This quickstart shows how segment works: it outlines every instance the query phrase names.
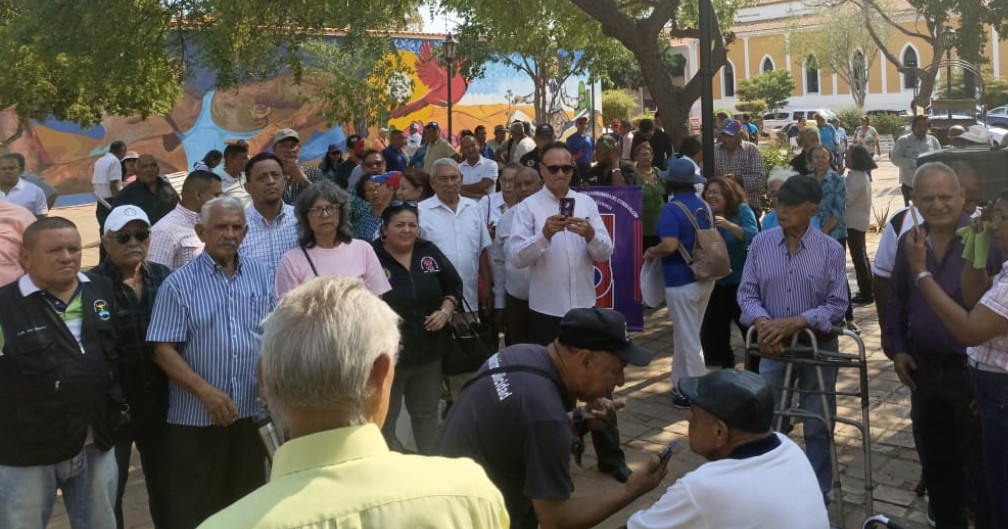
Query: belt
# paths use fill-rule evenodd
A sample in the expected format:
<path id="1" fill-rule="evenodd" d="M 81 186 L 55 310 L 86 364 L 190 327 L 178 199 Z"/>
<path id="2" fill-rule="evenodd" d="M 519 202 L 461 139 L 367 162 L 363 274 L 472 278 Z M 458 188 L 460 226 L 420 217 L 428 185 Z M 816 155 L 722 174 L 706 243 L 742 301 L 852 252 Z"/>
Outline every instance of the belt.
<path id="1" fill-rule="evenodd" d="M 981 362 L 979 362 L 972 358 L 969 358 L 969 366 L 979 371 L 989 372 L 1003 374 L 1008 374 L 1008 370 L 1006 370 L 998 366 Z"/>

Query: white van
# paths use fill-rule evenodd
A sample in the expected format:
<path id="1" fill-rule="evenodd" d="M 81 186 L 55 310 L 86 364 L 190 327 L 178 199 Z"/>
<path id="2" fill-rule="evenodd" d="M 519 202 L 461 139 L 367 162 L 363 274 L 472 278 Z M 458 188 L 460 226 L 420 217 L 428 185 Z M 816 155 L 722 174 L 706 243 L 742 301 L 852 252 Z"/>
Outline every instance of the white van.
<path id="1" fill-rule="evenodd" d="M 827 109 L 795 109 L 791 110 L 784 110 L 768 113 L 763 116 L 763 133 L 772 136 L 782 127 L 794 121 L 796 121 L 801 117 L 805 117 L 809 122 L 814 122 L 814 116 L 821 113 L 826 116 L 828 120 L 835 117 L 835 113 Z"/>

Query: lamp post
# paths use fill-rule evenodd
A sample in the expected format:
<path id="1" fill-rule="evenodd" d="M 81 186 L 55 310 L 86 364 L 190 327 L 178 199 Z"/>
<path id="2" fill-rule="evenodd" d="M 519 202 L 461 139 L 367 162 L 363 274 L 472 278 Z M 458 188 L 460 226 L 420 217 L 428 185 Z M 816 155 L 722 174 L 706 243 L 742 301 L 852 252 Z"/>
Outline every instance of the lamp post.
<path id="1" fill-rule="evenodd" d="M 702 139 L 704 156 L 703 161 L 703 175 L 707 178 L 712 178 L 714 174 L 713 120 L 714 116 L 713 103 L 712 78 L 714 73 L 713 66 L 712 40 L 713 8 L 711 0 L 699 0 L 699 43 L 700 47 L 699 56 L 700 61 L 701 91 Z"/>
<path id="2" fill-rule="evenodd" d="M 452 90 L 454 70 L 454 63 L 456 56 L 458 42 L 450 32 L 442 44 L 443 50 L 443 57 L 447 64 L 447 120 L 448 140 L 451 144 L 453 137 L 453 119 L 452 121 L 453 97 Z"/>
<path id="3" fill-rule="evenodd" d="M 951 27 L 946 26 L 943 31 L 943 38 L 946 49 L 947 83 L 947 91 L 944 99 L 952 99 L 952 73 L 951 50 L 952 50 L 951 41 L 954 36 L 954 32 Z M 948 112 L 948 119 L 952 120 L 952 109 L 949 105 Z"/>

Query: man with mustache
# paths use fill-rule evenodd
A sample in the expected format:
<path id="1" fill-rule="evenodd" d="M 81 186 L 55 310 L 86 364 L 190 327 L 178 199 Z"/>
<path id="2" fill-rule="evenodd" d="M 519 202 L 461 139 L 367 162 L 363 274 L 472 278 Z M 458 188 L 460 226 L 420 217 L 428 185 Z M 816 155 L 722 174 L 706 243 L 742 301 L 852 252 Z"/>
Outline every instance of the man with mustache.
<path id="1" fill-rule="evenodd" d="M 258 411 L 255 368 L 259 355 L 263 321 L 276 305 L 273 272 L 265 263 L 239 255 L 238 249 L 248 230 L 241 201 L 230 197 L 221 197 L 204 204 L 196 231 L 205 244 L 204 252 L 168 277 L 158 294 L 146 340 L 154 344 L 154 361 L 170 378 L 167 423 L 163 438 L 166 448 L 165 461 L 171 468 L 168 484 L 168 509 L 171 528 L 190 529 L 266 482 L 265 451 L 252 416 Z"/>

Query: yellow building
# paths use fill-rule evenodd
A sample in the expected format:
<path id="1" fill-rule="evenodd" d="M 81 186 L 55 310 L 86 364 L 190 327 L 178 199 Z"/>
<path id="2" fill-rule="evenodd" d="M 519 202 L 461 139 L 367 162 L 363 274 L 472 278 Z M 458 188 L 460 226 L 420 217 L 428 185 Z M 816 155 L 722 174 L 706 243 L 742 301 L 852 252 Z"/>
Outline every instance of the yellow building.
<path id="1" fill-rule="evenodd" d="M 764 71 L 786 69 L 794 78 L 795 90 L 788 103 L 789 108 L 827 108 L 836 110 L 854 105 L 849 86 L 835 73 L 824 66 L 820 69 L 809 68 L 809 58 L 787 48 L 791 33 L 797 26 L 806 31 L 823 32 L 823 38 L 828 38 L 828 28 L 816 25 L 815 11 L 800 0 L 760 0 L 757 5 L 739 10 L 733 29 L 736 39 L 729 47 L 727 64 L 716 74 L 713 85 L 715 108 L 732 108 L 738 101 L 734 92 L 739 82 L 755 77 Z M 867 93 L 864 106 L 866 110 L 908 110 L 914 91 L 914 78 L 899 73 L 895 65 L 879 53 L 869 69 Z M 889 32 L 889 49 L 906 63 L 927 67 L 931 62 L 932 47 L 923 41 L 894 30 Z M 996 78 L 1008 79 L 1008 38 L 988 26 L 981 29 L 988 38 L 983 51 Z M 909 30 L 927 34 L 927 29 L 915 10 L 903 2 L 898 2 L 896 9 L 888 14 Z M 690 40 L 676 43 L 675 49 L 687 58 L 686 79 L 699 70 L 698 41 Z M 699 102 L 694 107 L 694 115 L 699 115 Z M 946 72 L 939 71 L 939 84 Z"/>

